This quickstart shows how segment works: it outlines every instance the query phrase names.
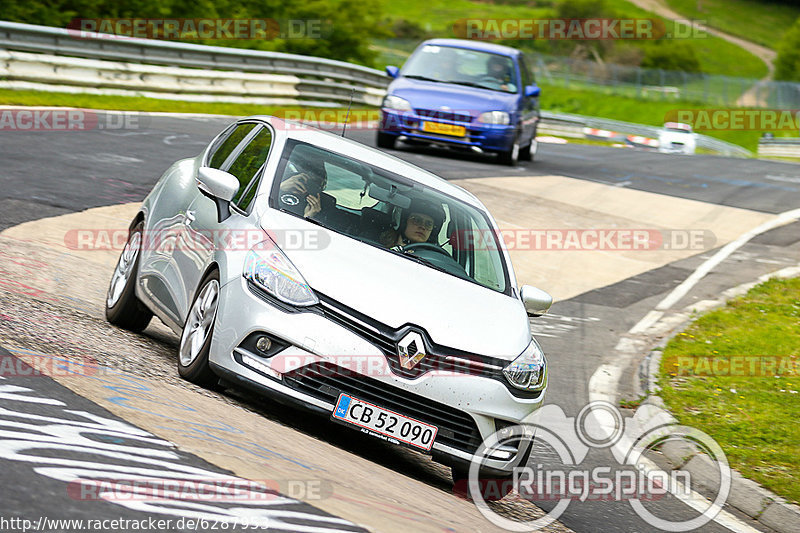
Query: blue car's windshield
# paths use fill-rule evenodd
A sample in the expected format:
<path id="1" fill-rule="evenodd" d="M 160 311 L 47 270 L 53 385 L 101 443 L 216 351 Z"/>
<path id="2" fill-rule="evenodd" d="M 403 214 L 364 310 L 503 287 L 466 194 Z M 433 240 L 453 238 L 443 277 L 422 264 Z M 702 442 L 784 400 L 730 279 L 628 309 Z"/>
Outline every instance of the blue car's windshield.
<path id="1" fill-rule="evenodd" d="M 513 61 L 510 57 L 484 52 L 446 46 L 426 45 L 412 56 L 402 70 L 402 75 L 408 78 L 447 83 L 452 83 L 511 93 L 518 93 L 519 85 Z"/>

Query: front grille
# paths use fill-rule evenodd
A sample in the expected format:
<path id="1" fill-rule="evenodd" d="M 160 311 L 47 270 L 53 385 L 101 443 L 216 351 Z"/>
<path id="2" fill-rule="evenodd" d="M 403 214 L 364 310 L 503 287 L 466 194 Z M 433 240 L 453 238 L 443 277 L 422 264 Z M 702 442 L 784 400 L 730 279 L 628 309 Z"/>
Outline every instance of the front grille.
<path id="1" fill-rule="evenodd" d="M 449 446 L 472 454 L 481 443 L 480 433 L 474 420 L 471 416 L 457 409 L 392 386 L 376 379 L 363 376 L 354 377 L 349 375 L 347 370 L 340 374 L 336 365 L 329 363 L 315 363 L 284 375 L 282 382 L 293 389 L 335 405 L 340 393 L 344 393 L 398 413 L 435 426 L 439 428 L 435 442 Z"/>
<path id="2" fill-rule="evenodd" d="M 429 340 L 422 330 L 408 326 L 395 330 L 373 320 L 319 293 L 323 314 L 329 319 L 362 337 L 382 351 L 392 372 L 396 375 L 411 379 L 417 378 L 430 371 L 452 374 L 464 374 L 503 380 L 502 369 L 509 362 L 500 359 L 461 352 L 453 349 L 435 345 Z M 418 331 L 425 339 L 426 356 L 409 370 L 401 366 L 397 352 L 397 343 L 410 331 Z"/>
<path id="3" fill-rule="evenodd" d="M 470 114 L 460 113 L 449 111 L 416 109 L 416 114 L 422 118 L 433 120 L 440 120 L 456 122 L 464 122 L 468 123 L 471 122 L 472 118 Z"/>

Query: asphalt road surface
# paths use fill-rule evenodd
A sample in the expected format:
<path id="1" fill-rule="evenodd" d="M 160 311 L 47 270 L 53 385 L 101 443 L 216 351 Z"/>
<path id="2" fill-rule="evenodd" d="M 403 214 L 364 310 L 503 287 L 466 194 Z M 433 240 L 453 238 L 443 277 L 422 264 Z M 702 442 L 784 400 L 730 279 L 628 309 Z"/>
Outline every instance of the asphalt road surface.
<path id="1" fill-rule="evenodd" d="M 231 119 L 215 117 L 181 118 L 151 116 L 134 129 L 75 132 L 3 132 L 0 142 L 0 231 L 27 221 L 104 206 L 141 201 L 164 170 L 175 160 L 196 155 Z M 536 159 L 513 168 L 497 165 L 490 156 L 456 153 L 434 148 L 408 148 L 389 152 L 451 180 L 482 177 L 558 175 L 631 189 L 774 214 L 800 207 L 800 165 L 705 156 L 688 157 L 664 155 L 648 151 L 573 145 L 541 144 Z M 551 361 L 548 403 L 560 406 L 569 416 L 575 416 L 589 401 L 587 383 L 599 365 L 613 357 L 616 342 L 669 291 L 689 275 L 713 251 L 710 250 L 606 287 L 601 287 L 555 304 L 550 315 L 534 321 L 532 326 Z M 682 305 L 717 296 L 722 290 L 753 279 L 782 265 L 797 264 L 800 225 L 792 224 L 757 237 L 705 278 L 682 301 Z M 69 517 L 82 516 L 103 503 L 61 502 L 40 497 L 54 493 L 48 479 L 30 474 L 30 464 L 4 464 L 0 472 L 0 484 L 19 487 L 12 506 L 4 488 L 2 508 L 14 507 L 17 517 L 42 515 L 56 503 Z M 627 502 L 586 502 L 573 502 L 559 520 L 574 531 L 650 531 L 654 528 L 635 514 Z M 40 380 L 34 383 L 14 383 L 87 411 L 93 411 L 86 401 L 60 386 Z M 647 506 L 657 516 L 675 519 L 692 516 L 695 512 L 670 495 Z M 585 463 L 590 467 L 614 463 L 607 449 L 591 453 Z M 374 132 L 349 130 L 347 136 L 374 146 Z M 620 394 L 633 394 L 632 376 L 620 384 Z M 370 444 L 355 444 L 355 452 L 371 457 Z M 326 439 L 313 425 L 303 425 L 302 431 Z M 702 531 L 728 531 L 724 526 L 711 522 Z M 189 456 L 186 460 L 212 470 L 213 466 Z M 741 521 L 764 530 L 744 517 Z M 406 461 L 406 455 L 398 456 L 393 461 Z"/>

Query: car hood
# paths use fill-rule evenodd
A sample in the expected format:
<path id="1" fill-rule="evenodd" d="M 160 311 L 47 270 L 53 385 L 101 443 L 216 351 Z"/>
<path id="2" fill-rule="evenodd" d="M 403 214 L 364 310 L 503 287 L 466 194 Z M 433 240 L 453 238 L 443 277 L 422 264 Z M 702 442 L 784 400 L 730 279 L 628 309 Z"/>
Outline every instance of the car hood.
<path id="1" fill-rule="evenodd" d="M 529 321 L 520 300 L 436 270 L 370 245 L 328 230 L 297 217 L 269 209 L 260 219 L 264 229 L 275 234 L 284 252 L 314 290 L 395 329 L 410 324 L 422 327 L 436 344 L 468 352 L 511 360 L 522 352 L 530 341 Z M 316 240 L 319 245 L 291 246 L 279 237 L 285 232 L 289 235 L 306 234 L 306 244 Z"/>
<path id="2" fill-rule="evenodd" d="M 514 94 L 445 83 L 431 82 L 400 77 L 392 82 L 386 94 L 392 94 L 408 100 L 414 109 L 440 110 L 443 105 L 449 107 L 454 111 L 467 112 L 474 117 L 486 111 L 502 111 L 513 112 L 518 95 Z"/>

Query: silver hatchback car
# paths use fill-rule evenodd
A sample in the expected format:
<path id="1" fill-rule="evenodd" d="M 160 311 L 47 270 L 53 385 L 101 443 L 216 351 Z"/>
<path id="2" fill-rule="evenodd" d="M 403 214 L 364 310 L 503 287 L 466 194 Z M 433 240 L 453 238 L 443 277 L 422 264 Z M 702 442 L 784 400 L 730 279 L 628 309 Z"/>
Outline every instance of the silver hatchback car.
<path id="1" fill-rule="evenodd" d="M 434 459 L 452 467 L 455 480 L 465 477 L 475 450 L 487 436 L 528 419 L 544 401 L 548 378 L 545 356 L 530 332 L 528 316 L 546 312 L 553 301 L 546 292 L 526 285 L 519 290 L 496 224 L 478 199 L 461 188 L 408 163 L 351 140 L 267 115 L 238 120 L 218 135 L 198 157 L 177 161 L 167 170 L 144 201 L 130 228 L 129 239 L 111 279 L 105 311 L 110 323 L 136 332 L 144 329 L 154 314 L 181 336 L 178 360 L 179 375 L 192 382 L 211 387 L 222 384 L 252 388 L 280 402 L 302 406 L 369 435 L 431 454 Z M 482 476 L 506 476 L 530 454 L 530 442 L 497 450 L 483 463 Z"/>

